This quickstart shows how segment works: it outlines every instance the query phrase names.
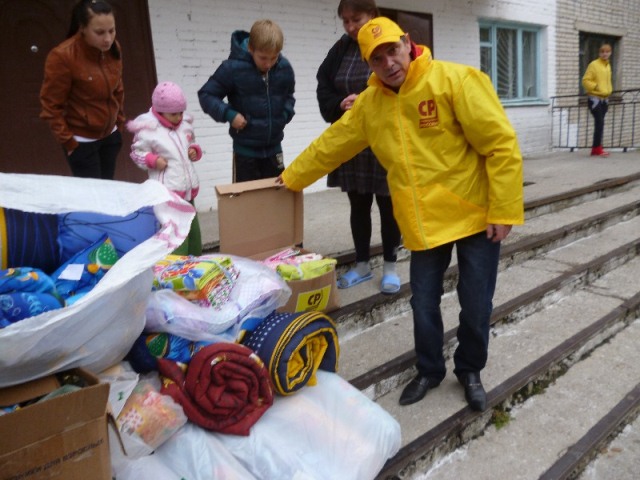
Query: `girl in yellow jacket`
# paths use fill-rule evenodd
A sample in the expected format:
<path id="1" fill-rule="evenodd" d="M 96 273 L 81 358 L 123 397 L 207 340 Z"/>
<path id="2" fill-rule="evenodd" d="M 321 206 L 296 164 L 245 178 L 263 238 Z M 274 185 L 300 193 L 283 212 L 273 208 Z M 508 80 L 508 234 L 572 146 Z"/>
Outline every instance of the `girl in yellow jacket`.
<path id="1" fill-rule="evenodd" d="M 603 149 L 602 140 L 603 140 L 604 118 L 608 110 L 608 98 L 612 92 L 611 68 L 609 60 L 613 50 L 609 44 L 603 44 L 599 50 L 599 58 L 590 63 L 582 79 L 583 86 L 588 96 L 588 103 L 589 109 L 594 118 L 594 129 L 591 155 L 607 157 L 609 153 Z"/>
<path id="2" fill-rule="evenodd" d="M 515 133 L 488 77 L 477 69 L 463 65 L 433 60 L 428 48 L 414 44 L 398 25 L 383 16 L 368 21 L 359 31 L 358 41 L 362 55 L 373 71 L 366 89 L 359 95 L 351 108 L 298 156 L 279 178 L 291 190 L 301 190 L 369 146 L 386 170 L 394 211 L 406 248 L 411 250 L 410 278 L 418 375 L 407 385 L 400 398 L 400 404 L 407 405 L 421 400 L 428 390 L 439 385 L 446 373 L 443 352 L 443 327 L 440 309 L 444 273 L 449 265 L 455 244 L 459 270 L 458 296 L 461 307 L 458 346 L 454 355 L 455 373 L 464 388 L 467 401 L 473 409 L 486 409 L 486 394 L 480 380 L 480 371 L 486 365 L 490 319 L 501 241 L 508 235 L 512 225 L 524 223 L 522 159 Z"/>

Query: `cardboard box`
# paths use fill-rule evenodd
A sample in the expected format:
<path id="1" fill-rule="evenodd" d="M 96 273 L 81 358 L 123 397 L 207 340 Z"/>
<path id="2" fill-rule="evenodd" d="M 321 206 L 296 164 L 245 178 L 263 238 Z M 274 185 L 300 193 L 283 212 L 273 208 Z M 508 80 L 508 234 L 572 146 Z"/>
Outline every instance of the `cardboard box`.
<path id="1" fill-rule="evenodd" d="M 265 179 L 217 186 L 220 252 L 260 260 L 264 259 L 287 248 L 302 245 L 304 220 L 302 192 L 293 192 L 275 183 L 275 179 Z M 332 271 L 314 279 L 287 282 L 292 290 L 292 294 L 286 305 L 277 310 L 283 312 L 296 312 L 314 310 L 329 312 L 339 307 L 335 268 Z"/>
<path id="2" fill-rule="evenodd" d="M 107 426 L 107 408 L 109 385 L 101 382 L 93 375 L 83 369 L 74 369 L 67 372 L 79 375 L 90 385 L 74 392 L 63 394 L 0 416 L 0 480 L 32 480 L 49 479 L 72 480 L 112 480 Z M 58 388 L 60 384 L 56 376 L 52 375 L 18 385 L 0 389 L 0 406 L 7 406 L 38 398 Z"/>

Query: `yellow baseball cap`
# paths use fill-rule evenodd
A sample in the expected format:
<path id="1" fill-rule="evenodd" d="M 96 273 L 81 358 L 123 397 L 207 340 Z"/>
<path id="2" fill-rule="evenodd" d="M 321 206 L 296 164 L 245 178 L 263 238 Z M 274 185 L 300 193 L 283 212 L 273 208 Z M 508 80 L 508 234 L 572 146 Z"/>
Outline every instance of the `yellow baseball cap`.
<path id="1" fill-rule="evenodd" d="M 377 46 L 387 43 L 397 43 L 406 33 L 394 22 L 388 18 L 384 17 L 377 17 L 370 20 L 361 27 L 358 33 L 358 42 L 362 57 L 367 61 L 374 50 Z"/>

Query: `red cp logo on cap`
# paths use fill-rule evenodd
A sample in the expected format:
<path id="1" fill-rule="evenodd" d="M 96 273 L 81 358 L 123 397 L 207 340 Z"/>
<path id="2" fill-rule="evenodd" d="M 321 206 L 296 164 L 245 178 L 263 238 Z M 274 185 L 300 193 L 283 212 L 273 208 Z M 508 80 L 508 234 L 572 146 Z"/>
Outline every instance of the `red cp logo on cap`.
<path id="1" fill-rule="evenodd" d="M 376 25 L 372 28 L 371 32 L 374 39 L 378 37 L 382 34 L 382 30 L 380 26 Z"/>

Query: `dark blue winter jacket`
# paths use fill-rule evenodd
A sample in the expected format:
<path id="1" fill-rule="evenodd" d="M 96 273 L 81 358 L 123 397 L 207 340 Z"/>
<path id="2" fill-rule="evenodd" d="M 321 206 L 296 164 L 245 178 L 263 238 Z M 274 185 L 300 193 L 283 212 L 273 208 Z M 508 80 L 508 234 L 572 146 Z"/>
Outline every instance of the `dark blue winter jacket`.
<path id="1" fill-rule="evenodd" d="M 251 151 L 253 157 L 269 157 L 281 152 L 281 142 L 284 136 L 283 129 L 294 115 L 294 92 L 295 80 L 292 66 L 284 56 L 280 55 L 277 62 L 264 77 L 255 64 L 247 46 L 249 37 L 249 32 L 237 30 L 231 35 L 231 51 L 228 59 L 223 61 L 214 73 L 198 92 L 199 101 L 203 111 L 211 116 L 217 122 L 231 122 L 237 113 L 241 113 L 247 120 L 247 126 L 239 131 L 230 127 L 229 132 L 233 140 L 234 151 L 245 155 Z M 228 103 L 222 101 L 226 96 Z"/>

